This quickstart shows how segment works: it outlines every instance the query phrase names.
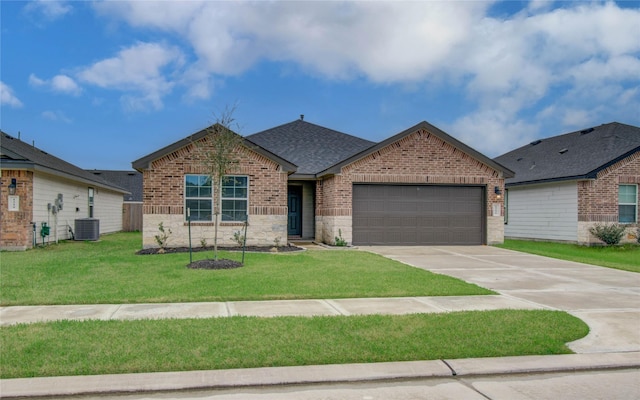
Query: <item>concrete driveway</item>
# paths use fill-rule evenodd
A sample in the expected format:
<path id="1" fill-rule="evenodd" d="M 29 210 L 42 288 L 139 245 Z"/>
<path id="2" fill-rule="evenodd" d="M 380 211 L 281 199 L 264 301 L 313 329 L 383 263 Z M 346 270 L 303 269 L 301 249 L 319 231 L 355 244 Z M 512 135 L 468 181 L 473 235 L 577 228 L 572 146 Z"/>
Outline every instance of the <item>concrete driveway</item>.
<path id="1" fill-rule="evenodd" d="M 363 246 L 361 250 L 369 251 L 410 265 L 437 273 L 452 276 L 493 290 L 505 296 L 534 303 L 552 309 L 564 310 L 581 319 L 590 326 L 590 333 L 584 338 L 568 344 L 575 353 L 590 353 L 640 351 L 640 274 L 528 254 L 487 246 L 438 246 L 434 247 L 376 246 Z"/>

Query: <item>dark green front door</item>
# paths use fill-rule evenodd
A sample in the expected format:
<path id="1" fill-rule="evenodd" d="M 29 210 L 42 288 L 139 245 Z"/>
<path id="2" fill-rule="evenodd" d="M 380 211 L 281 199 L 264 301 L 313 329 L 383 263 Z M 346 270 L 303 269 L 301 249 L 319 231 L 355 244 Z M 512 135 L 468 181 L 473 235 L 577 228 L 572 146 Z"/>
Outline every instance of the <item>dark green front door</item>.
<path id="1" fill-rule="evenodd" d="M 298 186 L 289 186 L 288 189 L 288 236 L 301 236 L 302 232 L 302 228 L 301 226 L 302 216 L 301 208 L 302 202 L 302 187 Z"/>

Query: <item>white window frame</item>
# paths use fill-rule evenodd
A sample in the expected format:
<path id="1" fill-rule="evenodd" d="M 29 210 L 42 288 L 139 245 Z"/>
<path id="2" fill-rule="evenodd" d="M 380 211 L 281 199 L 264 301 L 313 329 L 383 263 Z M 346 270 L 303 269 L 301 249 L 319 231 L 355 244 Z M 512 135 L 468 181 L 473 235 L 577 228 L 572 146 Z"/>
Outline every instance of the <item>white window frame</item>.
<path id="1" fill-rule="evenodd" d="M 187 196 L 187 178 L 195 176 L 195 177 L 209 179 L 209 176 L 205 174 L 185 174 L 184 179 L 184 215 L 185 221 L 188 221 L 190 217 L 192 222 L 212 222 L 214 213 L 214 187 L 212 183 L 210 189 L 211 191 L 211 196 L 207 197 L 203 196 L 199 196 L 195 197 L 191 196 Z M 193 211 L 188 215 L 188 210 L 187 205 L 189 200 L 209 201 L 211 205 L 211 212 L 210 219 L 193 219 L 194 215 Z"/>
<path id="2" fill-rule="evenodd" d="M 224 209 L 222 205 L 225 200 L 242 201 L 246 201 L 245 215 L 248 219 L 249 201 L 249 194 L 250 180 L 248 175 L 225 175 L 222 181 L 221 190 L 220 206 L 221 218 L 221 222 L 245 222 L 245 220 L 229 219 L 225 219 Z M 223 197 L 225 185 L 225 180 L 232 178 L 246 178 L 246 197 Z"/>
<path id="3" fill-rule="evenodd" d="M 634 224 L 638 222 L 638 184 L 618 184 L 618 219 L 619 223 L 626 224 Z M 621 202 L 619 195 L 621 186 L 627 186 L 635 188 L 635 203 L 625 203 Z M 620 206 L 634 206 L 635 210 L 634 221 L 624 222 L 620 221 Z"/>

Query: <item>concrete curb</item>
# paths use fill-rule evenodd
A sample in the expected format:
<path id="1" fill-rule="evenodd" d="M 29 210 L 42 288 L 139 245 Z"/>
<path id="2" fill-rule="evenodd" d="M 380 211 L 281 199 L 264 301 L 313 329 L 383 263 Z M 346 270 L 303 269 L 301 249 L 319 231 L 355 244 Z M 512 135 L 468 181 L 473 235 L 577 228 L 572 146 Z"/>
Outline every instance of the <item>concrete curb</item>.
<path id="1" fill-rule="evenodd" d="M 563 372 L 631 368 L 640 368 L 640 352 L 607 353 L 485 358 L 357 364 L 254 368 L 223 370 L 83 376 L 30 378 L 0 380 L 0 397 L 4 398 L 112 394 L 117 393 L 174 391 L 201 389 L 214 389 L 330 383 L 343 383 L 440 378 L 450 378 L 470 376 Z"/>

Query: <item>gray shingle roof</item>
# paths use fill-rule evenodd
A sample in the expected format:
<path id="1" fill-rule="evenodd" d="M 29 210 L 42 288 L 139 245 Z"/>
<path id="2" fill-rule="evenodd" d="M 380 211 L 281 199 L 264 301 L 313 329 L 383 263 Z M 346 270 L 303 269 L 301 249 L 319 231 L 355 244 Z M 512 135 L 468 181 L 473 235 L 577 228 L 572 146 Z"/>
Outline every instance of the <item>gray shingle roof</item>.
<path id="1" fill-rule="evenodd" d="M 514 171 L 516 177 L 506 180 L 507 185 L 579 179 L 593 179 L 599 171 L 640 150 L 640 128 L 615 122 L 543 139 L 531 143 L 495 158 L 496 161 Z"/>
<path id="2" fill-rule="evenodd" d="M 324 170 L 337 163 L 374 145 L 376 143 L 310 123 L 300 119 L 292 122 L 250 135 L 247 139 L 297 165 L 296 175 L 312 175 Z"/>
<path id="3" fill-rule="evenodd" d="M 87 171 L 54 156 L 30 144 L 24 142 L 4 132 L 0 131 L 0 165 L 4 168 L 20 168 L 31 169 L 41 171 L 90 184 L 120 192 L 124 194 L 127 190 L 111 183 Z"/>
<path id="4" fill-rule="evenodd" d="M 143 178 L 142 174 L 136 171 L 112 170 L 86 170 L 89 172 L 100 177 L 116 186 L 124 188 L 131 193 L 124 195 L 124 201 L 143 202 Z"/>

